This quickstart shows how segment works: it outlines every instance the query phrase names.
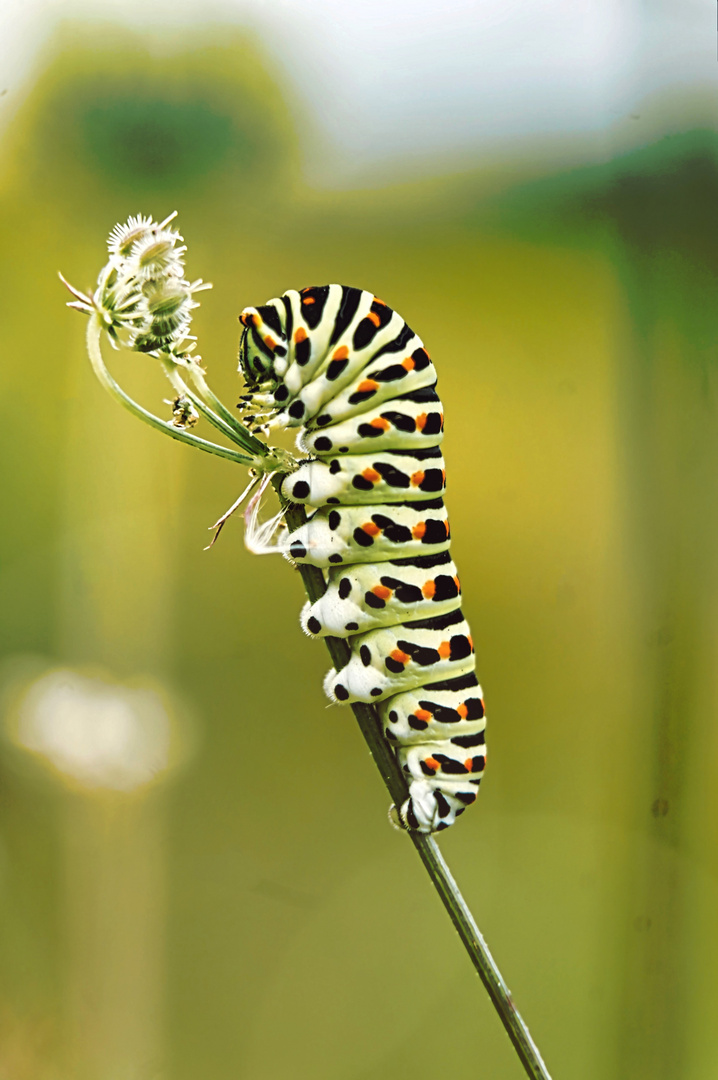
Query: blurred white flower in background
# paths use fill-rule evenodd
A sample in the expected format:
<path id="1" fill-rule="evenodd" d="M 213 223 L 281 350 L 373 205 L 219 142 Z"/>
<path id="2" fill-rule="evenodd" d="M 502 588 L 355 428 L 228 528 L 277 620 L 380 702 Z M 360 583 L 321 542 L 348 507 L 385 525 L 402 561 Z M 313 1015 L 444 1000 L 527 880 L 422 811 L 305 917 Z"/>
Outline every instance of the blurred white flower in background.
<path id="1" fill-rule="evenodd" d="M 168 769 L 171 763 L 172 723 L 159 695 L 150 689 L 131 688 L 110 683 L 98 677 L 88 677 L 67 669 L 51 670 L 31 683 L 19 703 L 13 740 L 23 748 L 44 758 L 65 780 L 87 789 L 101 789 L 128 792 L 150 785 Z"/>
<path id="2" fill-rule="evenodd" d="M 183 701 L 179 718 L 171 694 L 159 685 L 126 685 L 104 674 L 49 666 L 43 657 L 16 655 L 0 664 L 0 705 L 6 738 L 17 752 L 15 766 L 23 765 L 19 774 L 46 791 L 48 777 L 53 783 L 55 817 L 51 837 L 62 860 L 62 887 L 54 894 L 62 947 L 61 983 L 63 1004 L 62 1077 L 145 1077 L 149 1062 L 164 1056 L 164 1035 L 161 1022 L 165 974 L 164 943 L 167 897 L 166 801 L 160 797 L 170 776 L 189 757 L 190 743 Z M 1 1076 L 20 1077 L 14 1066 L 5 1074 L 0 1060 Z"/>

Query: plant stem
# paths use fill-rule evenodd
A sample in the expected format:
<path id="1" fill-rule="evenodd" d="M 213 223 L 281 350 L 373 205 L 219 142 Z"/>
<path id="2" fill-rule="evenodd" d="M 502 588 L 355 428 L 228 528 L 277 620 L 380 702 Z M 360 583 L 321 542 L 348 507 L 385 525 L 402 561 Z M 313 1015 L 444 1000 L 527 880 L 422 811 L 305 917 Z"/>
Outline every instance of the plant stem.
<path id="1" fill-rule="evenodd" d="M 263 457 L 267 455 L 267 445 L 256 438 L 248 430 L 224 405 L 216 396 L 208 385 L 198 364 L 190 362 L 180 364 L 167 353 L 162 353 L 160 358 L 164 371 L 176 392 L 189 398 L 208 420 L 228 438 L 254 457 Z M 182 377 L 181 372 L 188 372 L 198 390 L 198 394 L 189 388 Z"/>
<path id="2" fill-rule="evenodd" d="M 513 998 L 463 897 L 433 837 L 410 831 L 410 837 L 489 996 L 511 1041 L 528 1077 L 534 1080 L 550 1080 L 550 1074 L 532 1037 L 525 1022 L 514 1005 Z"/>
<path id="3" fill-rule="evenodd" d="M 550 1075 L 524 1021 L 515 1006 L 510 992 L 459 889 L 433 837 L 409 830 L 409 836 L 496 1010 L 528 1077 L 532 1080 L 551 1080 Z M 384 738 L 381 722 L 375 708 L 366 703 L 354 703 L 351 707 L 373 758 L 396 806 L 400 807 L 409 795 L 406 783 L 393 751 Z M 299 564 L 299 570 L 310 602 L 319 599 L 326 589 L 324 577 L 320 568 Z M 326 637 L 325 642 L 334 666 L 339 670 L 350 659 L 350 648 L 344 639 Z M 287 524 L 291 532 L 307 520 L 303 506 L 285 502 Z M 276 477 L 273 483 L 278 491 L 282 477 Z"/>
<path id="4" fill-rule="evenodd" d="M 253 454 L 261 456 L 267 454 L 267 445 L 250 433 L 247 429 L 213 392 L 209 386 L 203 372 L 198 363 L 190 363 L 186 366 L 199 393 L 236 433 L 247 450 Z"/>
<path id="5" fill-rule="evenodd" d="M 187 397 L 203 416 L 218 430 L 233 441 L 237 441 L 233 430 L 196 393 L 189 388 L 180 375 L 176 363 L 167 353 L 161 353 L 159 357 L 162 367 L 175 392 L 180 396 Z"/>
<path id="6" fill-rule="evenodd" d="M 101 348 L 102 324 L 97 316 L 91 316 L 88 321 L 87 335 L 86 339 L 88 351 L 94 373 L 111 396 L 136 416 L 158 430 L 176 440 L 193 446 L 204 451 L 230 460 L 240 464 L 252 466 L 256 463 L 253 458 L 195 436 L 150 413 L 126 394 L 116 382 L 109 372 L 102 357 Z"/>

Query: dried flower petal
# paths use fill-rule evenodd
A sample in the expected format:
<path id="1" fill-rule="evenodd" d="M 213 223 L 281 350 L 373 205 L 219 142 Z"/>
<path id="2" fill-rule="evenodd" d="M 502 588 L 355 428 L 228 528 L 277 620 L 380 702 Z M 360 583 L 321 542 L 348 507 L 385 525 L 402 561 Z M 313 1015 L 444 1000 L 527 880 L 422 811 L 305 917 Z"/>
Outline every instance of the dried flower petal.
<path id="1" fill-rule="evenodd" d="M 194 426 L 197 422 L 199 418 L 199 414 L 190 399 L 184 395 L 180 395 L 171 402 L 166 402 L 172 405 L 172 425 L 182 429 Z"/>

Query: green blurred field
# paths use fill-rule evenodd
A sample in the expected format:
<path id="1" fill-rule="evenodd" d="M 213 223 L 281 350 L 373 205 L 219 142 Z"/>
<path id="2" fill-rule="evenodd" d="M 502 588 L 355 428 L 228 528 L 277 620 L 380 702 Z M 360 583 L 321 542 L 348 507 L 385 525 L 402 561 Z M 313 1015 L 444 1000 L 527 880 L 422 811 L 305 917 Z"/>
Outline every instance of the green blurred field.
<path id="1" fill-rule="evenodd" d="M 0 1080 L 428 1080 L 439 1073 L 519 1080 L 520 1067 L 409 845 L 385 823 L 387 797 L 348 710 L 326 709 L 320 684 L 328 659 L 297 627 L 302 585 L 286 562 L 249 556 L 234 519 L 209 553 L 207 529 L 244 486 L 243 471 L 165 441 L 114 406 L 95 383 L 84 354 L 82 320 L 66 309 L 57 269 L 82 288 L 93 285 L 109 228 L 130 213 L 179 211 L 192 276 L 212 280 L 195 324 L 213 386 L 230 405 L 236 399 L 237 312 L 292 287 L 334 281 L 372 288 L 417 328 L 437 364 L 446 411 L 452 533 L 488 703 L 490 767 L 478 806 L 440 843 L 556 1080 L 714 1080 L 718 1055 L 718 930 L 716 648 L 718 644 L 716 272 L 716 135 L 694 129 L 593 166 L 536 177 L 531 161 L 506 167 L 500 181 L 482 171 L 368 191 L 322 193 L 302 186 L 297 147 L 312 133 L 295 129 L 279 86 L 251 42 L 229 34 L 146 55 L 140 42 L 118 32 L 98 36 L 68 29 L 5 136 L 0 187 L 3 440 L 0 629 L 10 672 L 21 655 L 163 683 L 193 718 L 184 767 L 144 799 L 70 794 L 6 742 L 0 773 Z M 169 388 L 141 357 L 117 355 L 112 370 L 156 410 Z"/>

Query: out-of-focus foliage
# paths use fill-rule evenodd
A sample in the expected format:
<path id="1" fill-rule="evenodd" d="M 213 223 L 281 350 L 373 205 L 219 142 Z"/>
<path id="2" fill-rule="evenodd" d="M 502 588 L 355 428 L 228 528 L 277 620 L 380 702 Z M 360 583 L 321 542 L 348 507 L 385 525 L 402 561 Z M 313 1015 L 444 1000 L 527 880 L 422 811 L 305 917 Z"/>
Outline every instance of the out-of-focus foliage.
<path id="1" fill-rule="evenodd" d="M 287 289 L 334 280 L 372 288 L 418 329 L 438 366 L 446 410 L 452 532 L 488 702 L 490 766 L 478 806 L 441 843 L 554 1074 L 590 1080 L 703 1080 L 714 1073 L 718 1000 L 716 726 L 718 393 L 715 302 L 718 163 L 715 135 L 695 129 L 592 166 L 535 178 L 530 160 L 487 186 L 483 171 L 369 191 L 322 193 L 302 186 L 296 132 L 273 73 L 251 43 L 228 32 L 158 47 L 116 32 L 73 29 L 63 35 L 5 136 L 0 197 L 3 440 L 0 631 L 11 682 L 21 653 L 163 683 L 197 715 L 196 755 L 170 788 L 134 796 L 62 791 L 8 744 L 0 762 L 0 1077 L 18 1080 L 148 1078 L 235 1080 L 414 1080 L 473 1069 L 496 1080 L 518 1077 L 519 1065 L 408 845 L 385 824 L 386 795 L 347 710 L 327 710 L 319 687 L 326 654 L 298 631 L 301 584 L 286 563 L 249 556 L 233 520 L 209 553 L 207 529 L 244 485 L 242 470 L 162 440 L 104 398 L 84 357 L 81 321 L 66 311 L 56 269 L 88 288 L 104 261 L 103 240 L 113 223 L 139 211 L 162 217 L 177 207 L 189 246 L 188 273 L 216 283 L 194 323 L 213 386 L 229 404 L 236 395 L 237 312 Z M 169 387 L 141 356 L 119 355 L 112 362 L 121 382 L 156 408 Z"/>

